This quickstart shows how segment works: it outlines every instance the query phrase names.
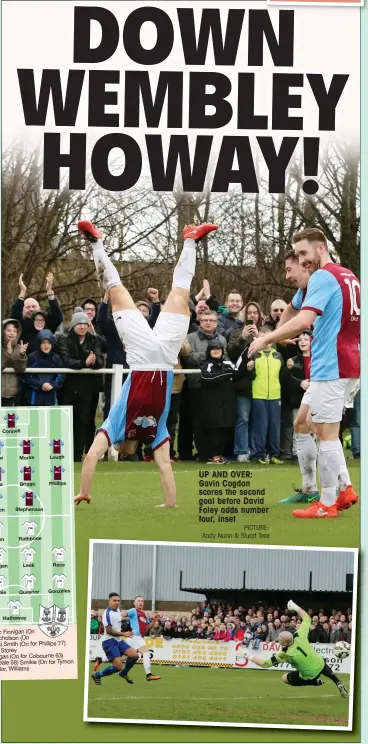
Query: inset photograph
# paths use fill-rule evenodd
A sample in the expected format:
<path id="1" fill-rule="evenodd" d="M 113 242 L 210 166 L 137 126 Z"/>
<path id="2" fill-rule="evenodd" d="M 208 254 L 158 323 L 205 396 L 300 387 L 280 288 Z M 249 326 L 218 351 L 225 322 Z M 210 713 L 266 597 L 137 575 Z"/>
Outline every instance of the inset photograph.
<path id="1" fill-rule="evenodd" d="M 84 720 L 88 722 L 117 722 L 190 725 L 351 730 L 353 721 L 354 664 L 358 551 L 354 549 L 281 547 L 253 547 L 209 544 L 91 540 L 90 544 L 84 708 Z"/>

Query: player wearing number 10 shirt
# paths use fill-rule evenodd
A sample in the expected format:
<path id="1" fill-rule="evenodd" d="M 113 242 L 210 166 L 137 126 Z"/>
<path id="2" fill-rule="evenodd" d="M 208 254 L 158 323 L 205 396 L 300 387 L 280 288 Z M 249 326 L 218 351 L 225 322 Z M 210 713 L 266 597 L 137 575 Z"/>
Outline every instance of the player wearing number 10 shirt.
<path id="1" fill-rule="evenodd" d="M 352 486 L 339 436 L 339 428 L 345 406 L 358 390 L 360 371 L 360 286 L 357 278 L 352 271 L 332 261 L 324 234 L 319 229 L 309 228 L 294 235 L 292 242 L 300 263 L 310 275 L 306 291 L 298 290 L 276 331 L 254 340 L 249 349 L 249 357 L 270 343 L 276 343 L 297 334 L 313 325 L 313 339 L 311 349 L 310 385 L 301 402 L 309 407 L 309 418 L 306 422 L 306 433 L 298 444 L 298 456 L 303 476 L 308 473 L 311 479 L 315 479 L 317 459 L 321 490 L 320 500 L 315 500 L 307 509 L 294 511 L 293 516 L 301 518 L 329 518 L 338 516 L 338 512 L 349 508 L 359 500 Z M 319 440 L 319 450 L 309 434 L 311 428 Z"/>

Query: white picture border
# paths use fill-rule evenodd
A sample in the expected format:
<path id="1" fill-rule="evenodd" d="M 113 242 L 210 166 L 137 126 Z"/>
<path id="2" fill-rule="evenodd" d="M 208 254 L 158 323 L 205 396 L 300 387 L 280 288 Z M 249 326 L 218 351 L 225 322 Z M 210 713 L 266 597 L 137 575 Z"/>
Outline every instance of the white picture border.
<path id="1" fill-rule="evenodd" d="M 270 545 L 245 545 L 221 543 L 176 542 L 164 541 L 115 540 L 101 539 L 90 539 L 89 545 L 88 585 L 87 594 L 86 633 L 83 721 L 90 723 L 120 723 L 166 725 L 177 726 L 195 726 L 218 727 L 248 728 L 287 729 L 341 731 L 352 731 L 353 725 L 353 713 L 355 666 L 357 597 L 358 563 L 358 548 L 288 546 Z M 256 723 L 234 723 L 226 722 L 164 720 L 150 719 L 114 718 L 96 718 L 88 716 L 89 660 L 90 620 L 90 611 L 92 599 L 93 549 L 95 544 L 140 545 L 183 547 L 192 547 L 228 549 L 284 550 L 305 550 L 323 552 L 346 552 L 354 554 L 353 599 L 353 626 L 352 631 L 353 641 L 351 655 L 351 665 L 352 671 L 350 677 L 349 704 L 348 725 L 344 726 L 293 725 Z"/>

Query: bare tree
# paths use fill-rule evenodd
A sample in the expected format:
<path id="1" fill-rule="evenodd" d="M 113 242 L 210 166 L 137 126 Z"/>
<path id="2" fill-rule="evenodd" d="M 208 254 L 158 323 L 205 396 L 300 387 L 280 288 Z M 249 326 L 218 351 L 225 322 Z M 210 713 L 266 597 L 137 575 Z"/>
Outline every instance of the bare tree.
<path id="1" fill-rule="evenodd" d="M 99 301 L 101 290 L 96 280 L 94 266 L 89 250 L 75 227 L 79 218 L 92 219 L 102 230 L 107 251 L 117 265 L 125 282 L 136 299 L 141 298 L 149 286 L 157 286 L 163 298 L 171 286 L 172 269 L 182 245 L 183 226 L 198 221 L 213 221 L 221 225 L 216 237 L 199 245 L 196 275 L 192 291 L 198 292 L 205 277 L 210 281 L 212 291 L 223 301 L 232 287 L 240 288 L 246 301 L 257 299 L 267 311 L 271 299 L 280 294 L 288 299 L 293 295 L 284 278 L 284 255 L 296 230 L 313 225 L 324 231 L 338 260 L 359 274 L 359 156 L 348 144 L 333 144 L 322 153 L 319 191 L 313 198 L 304 195 L 302 164 L 296 159 L 287 175 L 286 194 L 270 195 L 260 174 L 260 194 L 246 194 L 236 187 L 226 194 L 212 194 L 207 184 L 205 192 L 200 194 L 184 193 L 179 184 L 172 194 L 153 192 L 150 183 L 142 182 L 129 192 L 115 193 L 103 191 L 90 179 L 84 192 L 69 191 L 65 188 L 50 192 L 42 190 L 42 169 L 39 153 L 22 149 L 7 151 L 3 158 L 2 217 L 2 311 L 6 313 L 18 291 L 18 276 L 23 272 L 28 291 L 41 301 L 45 298 L 45 277 L 51 269 L 55 276 L 55 289 L 66 313 L 88 295 Z"/>

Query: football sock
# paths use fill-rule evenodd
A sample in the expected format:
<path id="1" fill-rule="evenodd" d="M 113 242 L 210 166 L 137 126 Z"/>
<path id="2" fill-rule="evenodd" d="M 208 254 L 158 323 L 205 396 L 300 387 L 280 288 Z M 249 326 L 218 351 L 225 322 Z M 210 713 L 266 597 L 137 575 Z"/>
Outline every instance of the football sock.
<path id="1" fill-rule="evenodd" d="M 317 462 L 317 447 L 313 437 L 309 434 L 296 433 L 297 454 L 299 463 L 300 470 L 302 475 L 302 492 L 308 494 L 314 494 L 317 490 L 316 476 Z"/>
<path id="2" fill-rule="evenodd" d="M 340 491 L 344 491 L 350 484 L 351 486 L 351 481 L 347 466 L 342 444 L 339 439 L 340 451 L 340 469 L 338 481 L 339 489 Z"/>
<path id="3" fill-rule="evenodd" d="M 338 677 L 334 674 L 331 668 L 326 664 L 323 670 L 322 671 L 322 675 L 326 676 L 327 677 L 333 681 L 335 685 L 337 685 L 341 682 Z"/>
<path id="4" fill-rule="evenodd" d="M 150 675 L 151 673 L 151 661 L 149 652 L 147 652 L 143 654 L 143 663 L 146 674 L 146 675 Z"/>
<path id="5" fill-rule="evenodd" d="M 321 486 L 321 494 L 320 503 L 328 507 L 332 506 L 336 500 L 336 491 L 338 483 L 339 475 L 341 468 L 341 444 L 338 439 L 333 441 L 320 441 L 318 456 L 318 470 Z"/>
<path id="6" fill-rule="evenodd" d="M 119 273 L 108 256 L 104 248 L 102 239 L 98 239 L 95 243 L 92 243 L 93 255 L 94 260 L 98 277 L 100 278 L 102 271 L 103 273 L 103 283 L 106 290 L 110 289 L 111 287 L 120 285 L 121 283 Z"/>
<path id="7" fill-rule="evenodd" d="M 127 657 L 127 659 L 124 667 L 119 674 L 120 676 L 124 676 L 128 674 L 128 673 L 132 668 L 138 660 L 139 657 Z"/>
<path id="8" fill-rule="evenodd" d="M 184 242 L 183 248 L 178 262 L 174 270 L 172 288 L 182 288 L 190 291 L 191 283 L 195 272 L 196 260 L 196 244 L 194 240 L 188 237 Z"/>
<path id="9" fill-rule="evenodd" d="M 109 676 L 118 672 L 118 668 L 117 670 L 113 665 L 109 665 L 111 666 L 106 667 L 102 670 L 95 673 L 96 678 L 107 676 Z"/>

